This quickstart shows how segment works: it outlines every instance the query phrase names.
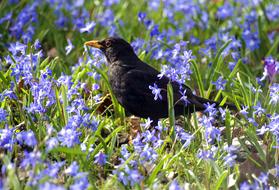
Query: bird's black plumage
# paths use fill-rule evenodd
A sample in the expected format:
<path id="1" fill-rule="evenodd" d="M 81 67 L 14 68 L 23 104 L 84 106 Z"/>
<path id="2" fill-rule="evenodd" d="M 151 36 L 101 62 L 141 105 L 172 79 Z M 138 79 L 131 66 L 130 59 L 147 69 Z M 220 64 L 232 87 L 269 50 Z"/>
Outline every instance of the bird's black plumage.
<path id="1" fill-rule="evenodd" d="M 109 64 L 108 75 L 109 81 L 114 94 L 121 105 L 130 113 L 143 118 L 149 117 L 154 120 L 167 117 L 168 113 L 167 86 L 170 80 L 165 76 L 159 79 L 158 76 L 159 72 L 155 69 L 142 61 L 138 58 L 130 44 L 121 38 L 110 37 L 100 41 L 94 41 L 86 42 L 86 45 L 92 46 L 101 49 L 105 55 Z M 176 82 L 172 81 L 172 83 L 175 106 L 174 105 L 175 115 L 179 115 L 191 113 L 195 111 L 202 111 L 206 108 L 204 104 L 208 102 L 211 104 L 215 103 L 217 107 L 219 103 L 196 96 L 192 92 L 190 88 L 185 85 L 181 86 Z M 161 89 L 161 93 L 162 99 L 154 100 L 154 95 L 148 86 L 155 84 Z M 185 101 L 181 99 L 183 90 L 186 90 L 186 95 L 189 102 L 186 107 Z M 232 109 L 236 109 L 235 105 L 228 104 L 223 105 Z"/>

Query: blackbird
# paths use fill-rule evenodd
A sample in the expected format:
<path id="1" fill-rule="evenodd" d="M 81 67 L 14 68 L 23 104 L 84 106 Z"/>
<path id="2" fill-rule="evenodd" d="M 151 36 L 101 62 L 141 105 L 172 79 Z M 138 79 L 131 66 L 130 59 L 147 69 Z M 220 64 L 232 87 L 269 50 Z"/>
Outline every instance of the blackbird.
<path id="1" fill-rule="evenodd" d="M 100 49 L 104 54 L 109 65 L 108 68 L 108 78 L 113 92 L 120 104 L 130 113 L 136 116 L 144 118 L 149 118 L 156 122 L 159 119 L 168 117 L 167 84 L 170 82 L 173 88 L 174 108 L 175 114 L 176 116 L 185 114 L 189 114 L 195 111 L 202 111 L 206 109 L 206 103 L 215 104 L 216 108 L 220 103 L 194 95 L 188 86 L 179 84 L 178 82 L 172 81 L 167 77 L 165 76 L 158 78 L 159 72 L 155 69 L 139 59 L 130 44 L 121 38 L 114 37 L 110 37 L 100 41 L 95 40 L 86 42 L 85 45 Z M 161 97 L 155 100 L 150 85 L 153 86 L 155 83 L 160 90 Z M 224 107 L 228 107 L 230 109 L 237 110 L 234 104 L 224 104 Z M 187 97 L 187 103 L 186 105 L 184 97 Z M 181 92 L 185 92 L 184 96 Z"/>

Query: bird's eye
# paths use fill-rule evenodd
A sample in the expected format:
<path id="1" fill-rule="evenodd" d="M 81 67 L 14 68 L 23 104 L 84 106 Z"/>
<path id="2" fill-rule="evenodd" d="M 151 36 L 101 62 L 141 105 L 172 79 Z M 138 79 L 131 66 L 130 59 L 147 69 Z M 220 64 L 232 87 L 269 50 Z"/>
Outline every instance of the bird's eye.
<path id="1" fill-rule="evenodd" d="M 106 47 L 110 47 L 111 45 L 111 41 L 109 40 L 107 41 L 106 42 Z"/>

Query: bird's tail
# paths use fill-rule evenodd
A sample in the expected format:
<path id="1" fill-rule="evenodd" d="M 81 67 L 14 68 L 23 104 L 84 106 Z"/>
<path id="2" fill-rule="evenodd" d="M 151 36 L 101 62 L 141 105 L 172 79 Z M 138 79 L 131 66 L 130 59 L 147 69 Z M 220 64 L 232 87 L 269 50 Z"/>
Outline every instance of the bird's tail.
<path id="1" fill-rule="evenodd" d="M 220 107 L 220 103 L 221 102 L 218 102 L 207 99 L 197 96 L 195 96 L 195 98 L 198 102 L 204 106 L 204 108 L 203 110 L 206 108 L 204 105 L 204 104 L 211 103 L 209 104 L 214 104 L 215 102 L 216 106 L 216 107 Z M 230 109 L 231 110 L 237 110 L 237 108 L 234 104 L 230 103 L 225 103 L 225 104 L 221 106 L 221 107 Z M 203 109 L 199 110 L 200 111 L 202 111 L 202 110 Z"/>

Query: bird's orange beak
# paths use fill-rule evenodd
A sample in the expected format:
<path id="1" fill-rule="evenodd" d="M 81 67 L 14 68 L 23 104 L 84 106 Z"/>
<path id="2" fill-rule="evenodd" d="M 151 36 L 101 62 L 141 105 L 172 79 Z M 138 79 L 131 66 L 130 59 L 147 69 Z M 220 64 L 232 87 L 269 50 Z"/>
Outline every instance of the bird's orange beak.
<path id="1" fill-rule="evenodd" d="M 83 45 L 94 47 L 100 49 L 103 47 L 101 43 L 100 42 L 96 40 L 92 40 L 92 41 L 85 42 L 85 44 Z"/>

